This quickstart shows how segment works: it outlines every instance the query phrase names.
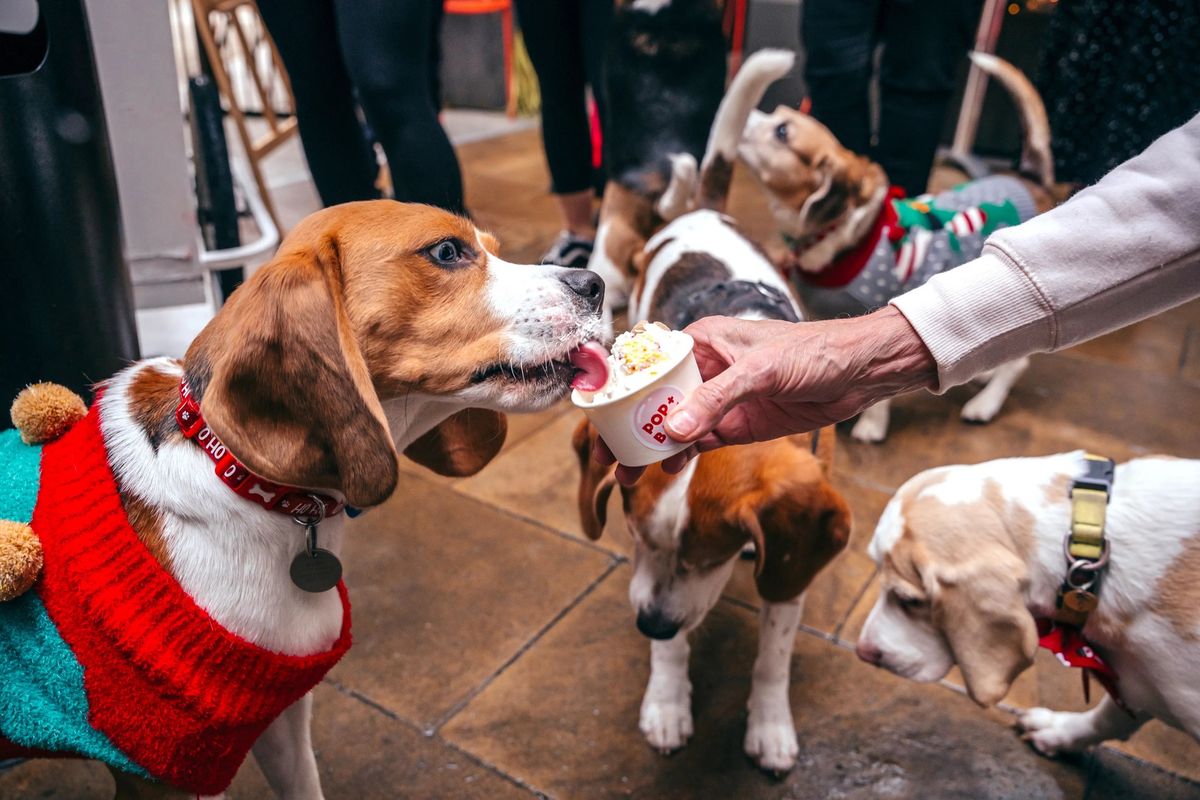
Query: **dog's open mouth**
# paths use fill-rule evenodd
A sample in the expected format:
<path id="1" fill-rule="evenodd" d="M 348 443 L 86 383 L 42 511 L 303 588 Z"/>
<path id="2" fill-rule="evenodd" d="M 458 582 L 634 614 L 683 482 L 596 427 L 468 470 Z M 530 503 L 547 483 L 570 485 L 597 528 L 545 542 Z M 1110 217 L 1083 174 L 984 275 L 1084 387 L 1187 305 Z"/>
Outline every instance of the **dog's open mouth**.
<path id="1" fill-rule="evenodd" d="M 517 364 L 509 362 L 495 362 L 476 372 L 471 379 L 472 384 L 482 384 L 490 381 L 531 384 L 545 382 L 586 388 L 593 391 L 607 380 L 607 368 L 605 364 L 606 351 L 596 343 L 590 341 L 571 349 L 557 358 L 535 364 Z"/>
<path id="2" fill-rule="evenodd" d="M 565 385 L 575 373 L 567 354 L 563 357 L 537 364 L 515 364 L 507 362 L 497 362 L 478 371 L 472 376 L 471 383 L 478 384 L 493 381 L 519 383 L 560 382 Z"/>

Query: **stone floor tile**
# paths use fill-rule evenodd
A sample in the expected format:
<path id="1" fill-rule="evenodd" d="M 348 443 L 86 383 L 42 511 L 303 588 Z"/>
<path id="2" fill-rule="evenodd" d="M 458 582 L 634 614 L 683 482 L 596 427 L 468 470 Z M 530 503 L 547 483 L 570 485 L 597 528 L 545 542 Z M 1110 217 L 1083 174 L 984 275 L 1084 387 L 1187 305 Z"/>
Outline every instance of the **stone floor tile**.
<path id="1" fill-rule="evenodd" d="M 357 800 L 390 800 L 397 797 L 484 800 L 532 797 L 532 793 L 434 737 L 428 737 L 412 727 L 357 699 L 343 693 L 325 683 L 314 692 L 313 743 L 325 796 L 329 798 L 353 798 Z M 229 800 L 265 800 L 274 796 L 253 758 L 248 758 L 236 777 L 228 795 Z"/>
<path id="2" fill-rule="evenodd" d="M 648 748 L 637 728 L 638 708 L 647 673 L 648 643 L 633 630 L 624 596 L 627 565 L 610 575 L 595 591 L 443 728 L 445 738 L 535 788 L 558 797 L 786 797 L 790 798 L 945 797 L 1079 797 L 1084 779 L 1080 768 L 1035 756 L 1006 726 L 1007 716 L 982 712 L 966 698 L 938 686 L 918 686 L 857 662 L 852 652 L 805 633 L 798 638 L 793 669 L 792 702 L 801 741 L 800 766 L 781 782 L 756 771 L 741 751 L 757 623 L 752 612 L 727 603 L 719 604 L 694 638 L 692 658 L 693 706 L 696 732 L 687 748 L 667 759 Z"/>
<path id="3" fill-rule="evenodd" d="M 346 581 L 354 604 L 354 647 L 330 675 L 337 683 L 361 693 L 391 711 L 424 727 L 432 725 L 519 651 L 610 566 L 610 556 L 541 529 L 440 486 L 406 475 L 392 501 L 354 521 L 345 544 Z"/>
<path id="4" fill-rule="evenodd" d="M 0 797 L 8 799 L 38 798 L 42 800 L 110 800 L 115 790 L 113 778 L 107 769 L 100 762 L 72 759 L 38 759 L 24 762 L 0 772 Z"/>

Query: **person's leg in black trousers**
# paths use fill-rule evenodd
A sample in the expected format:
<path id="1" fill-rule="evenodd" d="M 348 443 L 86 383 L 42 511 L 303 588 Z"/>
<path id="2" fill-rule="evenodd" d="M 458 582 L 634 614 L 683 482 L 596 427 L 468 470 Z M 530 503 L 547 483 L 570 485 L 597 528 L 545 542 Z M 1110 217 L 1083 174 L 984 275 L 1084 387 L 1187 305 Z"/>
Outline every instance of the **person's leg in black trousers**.
<path id="1" fill-rule="evenodd" d="M 564 231 L 547 254 L 546 260 L 572 265 L 586 263 L 594 233 L 592 208 L 595 178 L 592 166 L 592 147 L 585 89 L 590 82 L 599 108 L 603 108 L 601 73 L 612 10 L 612 0 L 515 0 L 523 38 L 539 82 L 542 107 L 542 136 L 554 194 L 557 198 Z"/>
<path id="2" fill-rule="evenodd" d="M 332 0 L 259 0 L 258 6 L 287 70 L 295 99 L 299 132 L 314 182 L 323 205 L 376 198 L 378 194 L 375 184 L 378 170 L 373 147 L 366 137 L 358 117 L 350 79 L 343 61 L 337 37 Z"/>
<path id="3" fill-rule="evenodd" d="M 971 45 L 981 12 L 982 0 L 885 0 L 882 27 L 884 47 L 880 71 L 880 123 L 877 149 L 874 156 L 888 174 L 892 184 L 902 186 L 911 197 L 925 192 L 950 100 L 956 84 L 957 71 Z"/>
<path id="4" fill-rule="evenodd" d="M 801 38 L 805 52 L 804 75 L 812 104 L 811 114 L 828 127 L 845 147 L 860 154 L 868 154 L 871 143 L 871 127 L 868 89 L 872 72 L 872 57 L 877 40 L 880 0 L 805 0 L 802 4 Z"/>
<path id="5" fill-rule="evenodd" d="M 581 20 L 582 51 L 585 73 L 595 101 L 602 133 L 607 122 L 607 110 L 604 86 L 604 64 L 614 10 L 613 0 L 581 0 Z M 597 194 L 602 194 L 607 177 L 603 162 L 593 172 L 593 186 Z"/>
<path id="6" fill-rule="evenodd" d="M 460 168 L 454 150 L 438 119 L 429 72 L 434 43 L 430 33 L 440 0 L 334 0 L 338 31 L 343 57 L 369 124 L 387 156 L 397 200 L 427 203 L 459 212 L 465 211 Z"/>

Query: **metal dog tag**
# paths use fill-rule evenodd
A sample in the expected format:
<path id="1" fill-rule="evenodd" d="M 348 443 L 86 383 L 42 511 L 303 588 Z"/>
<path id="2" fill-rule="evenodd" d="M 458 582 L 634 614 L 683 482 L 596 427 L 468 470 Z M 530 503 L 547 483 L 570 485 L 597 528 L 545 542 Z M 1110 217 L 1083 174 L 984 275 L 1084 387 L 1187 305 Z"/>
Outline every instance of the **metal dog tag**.
<path id="1" fill-rule="evenodd" d="M 1098 597 L 1092 592 L 1082 589 L 1074 589 L 1063 593 L 1062 599 L 1062 604 L 1067 608 L 1079 613 L 1087 614 L 1095 610 L 1098 605 Z"/>
<path id="2" fill-rule="evenodd" d="M 290 576 L 295 585 L 306 592 L 317 593 L 328 591 L 336 586 L 342 575 L 342 566 L 339 559 L 333 553 L 321 548 L 314 548 L 312 552 L 306 551 L 297 554 L 290 567 Z"/>
<path id="3" fill-rule="evenodd" d="M 305 526 L 305 549 L 294 558 L 290 567 L 290 576 L 294 584 L 304 591 L 312 593 L 321 593 L 329 590 L 336 586 L 342 575 L 342 566 L 339 559 L 332 553 L 317 546 L 317 524 L 323 516 L 313 516 L 308 518 L 294 517 L 297 523 Z"/>

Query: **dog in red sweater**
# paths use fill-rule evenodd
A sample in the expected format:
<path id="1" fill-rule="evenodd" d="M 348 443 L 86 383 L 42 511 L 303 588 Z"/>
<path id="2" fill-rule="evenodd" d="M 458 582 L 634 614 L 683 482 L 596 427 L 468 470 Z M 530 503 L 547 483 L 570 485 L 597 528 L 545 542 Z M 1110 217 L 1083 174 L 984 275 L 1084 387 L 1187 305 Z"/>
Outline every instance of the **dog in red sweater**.
<path id="1" fill-rule="evenodd" d="M 146 780 L 195 794 L 222 793 L 250 750 L 280 797 L 322 797 L 310 736 L 311 689 L 350 646 L 349 606 L 338 559 L 346 508 L 381 504 L 397 487 L 399 452 L 444 475 L 468 475 L 482 468 L 500 448 L 506 431 L 503 413 L 541 410 L 565 395 L 573 378 L 572 353 L 597 333 L 604 284 L 588 271 L 511 264 L 496 257 L 497 242 L 464 219 L 427 206 L 375 201 L 332 207 L 308 217 L 287 237 L 275 258 L 241 287 L 192 344 L 183 360 L 153 359 L 136 363 L 103 384 L 87 417 L 40 451 L 21 445 L 14 431 L 0 435 L 0 474 L 13 484 L 24 463 L 35 488 L 0 485 L 0 511 L 21 506 L 44 551 L 44 572 L 32 591 L 0 606 L 0 758 L 9 755 L 78 755 L 103 759 L 117 775 L 118 796 L 144 796 Z"/>

